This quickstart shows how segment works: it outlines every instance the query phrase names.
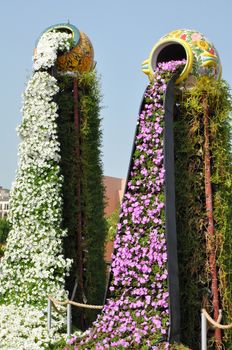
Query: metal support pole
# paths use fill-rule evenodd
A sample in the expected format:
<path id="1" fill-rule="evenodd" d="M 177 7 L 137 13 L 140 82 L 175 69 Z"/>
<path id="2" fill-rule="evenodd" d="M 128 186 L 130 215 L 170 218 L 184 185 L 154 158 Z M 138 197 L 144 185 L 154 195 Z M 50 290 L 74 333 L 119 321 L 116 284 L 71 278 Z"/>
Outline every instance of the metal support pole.
<path id="1" fill-rule="evenodd" d="M 51 329 L 52 313 L 52 302 L 49 298 L 48 300 L 47 311 L 47 325 L 48 333 Z"/>
<path id="2" fill-rule="evenodd" d="M 71 304 L 67 304 L 67 336 L 70 337 L 71 335 L 72 321 L 72 317 Z"/>
<path id="3" fill-rule="evenodd" d="M 207 350 L 207 320 L 203 312 L 201 314 L 201 350 Z"/>

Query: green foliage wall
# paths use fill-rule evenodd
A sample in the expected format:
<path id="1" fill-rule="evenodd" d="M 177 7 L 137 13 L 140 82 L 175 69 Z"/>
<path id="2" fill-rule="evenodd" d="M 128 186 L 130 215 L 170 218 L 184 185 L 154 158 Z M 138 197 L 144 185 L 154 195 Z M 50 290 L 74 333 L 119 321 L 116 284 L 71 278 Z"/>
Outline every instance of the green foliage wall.
<path id="1" fill-rule="evenodd" d="M 10 225 L 7 219 L 5 218 L 0 218 L 0 244 L 4 244 L 6 241 L 8 234 L 10 230 Z"/>
<path id="2" fill-rule="evenodd" d="M 228 323 L 232 321 L 232 309 L 231 305 L 232 295 L 232 258 L 231 254 L 232 248 L 232 205 L 231 201 L 232 187 L 232 169 L 230 137 L 230 122 L 231 100 L 228 87 L 224 81 L 220 82 L 204 77 L 198 81 L 196 86 L 190 90 L 181 93 L 178 98 L 175 122 L 175 148 L 177 225 L 180 279 L 181 307 L 182 341 L 194 349 L 200 349 L 200 311 L 202 307 L 206 307 L 212 313 L 211 296 L 211 284 L 209 268 L 207 261 L 208 254 L 205 241 L 207 225 L 205 206 L 204 171 L 204 132 L 202 116 L 203 110 L 201 99 L 203 95 L 207 97 L 209 103 L 210 121 L 211 168 L 213 193 L 214 221 L 216 234 L 215 239 L 217 250 L 217 264 L 221 304 L 223 311 L 223 323 Z M 225 349 L 232 350 L 232 331 L 227 331 L 224 335 Z"/>
<path id="3" fill-rule="evenodd" d="M 104 246 L 106 231 L 106 223 L 104 217 L 104 198 L 103 175 L 101 157 L 101 137 L 100 98 L 98 82 L 96 75 L 94 72 L 82 74 L 78 79 L 78 110 L 80 122 L 80 159 L 78 159 L 76 151 L 77 144 L 76 131 L 74 126 L 73 77 L 58 77 L 59 82 L 60 92 L 57 97 L 57 102 L 59 106 L 59 136 L 61 144 L 61 167 L 64 178 L 63 196 L 64 200 L 63 225 L 68 228 L 68 236 L 65 240 L 65 246 L 66 256 L 73 258 L 74 262 L 72 272 L 67 284 L 71 296 L 78 270 L 77 261 L 77 242 L 78 212 L 81 212 L 82 229 L 83 243 L 82 247 L 84 276 L 84 296 L 79 293 L 77 287 L 77 293 L 75 299 L 82 302 L 86 300 L 88 304 L 102 304 L 105 290 L 105 279 L 106 275 L 104 257 Z M 88 326 L 96 317 L 96 311 L 83 311 L 85 322 L 84 326 Z M 77 184 L 79 180 L 81 184 L 81 202 L 77 203 Z"/>
<path id="4" fill-rule="evenodd" d="M 104 196 L 103 175 L 101 157 L 101 139 L 102 135 L 100 127 L 101 122 L 100 113 L 100 96 L 97 78 L 94 73 L 90 74 L 84 74 L 79 81 L 79 99 L 81 124 L 82 166 L 83 171 L 81 184 L 83 193 L 82 201 L 82 205 L 84 209 L 83 217 L 84 221 L 83 230 L 85 241 L 85 250 L 84 259 L 86 271 L 85 284 L 85 292 L 88 302 L 95 304 L 102 304 L 105 291 L 105 280 L 106 274 L 104 258 L 104 249 L 106 230 L 106 224 L 104 216 L 104 207 L 105 205 Z M 90 317 L 90 311 L 87 319 L 92 320 L 95 316 Z M 92 315 L 97 314 L 91 311 Z"/>

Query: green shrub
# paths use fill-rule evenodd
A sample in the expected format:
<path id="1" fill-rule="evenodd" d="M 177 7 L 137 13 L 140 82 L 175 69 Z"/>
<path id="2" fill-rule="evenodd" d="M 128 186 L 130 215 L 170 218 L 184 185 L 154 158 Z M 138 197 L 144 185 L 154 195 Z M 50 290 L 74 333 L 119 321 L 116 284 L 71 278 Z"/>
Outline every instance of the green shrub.
<path id="1" fill-rule="evenodd" d="M 118 208 L 114 210 L 109 217 L 106 218 L 107 226 L 107 232 L 106 241 L 113 241 L 115 237 L 117 229 L 117 225 L 119 220 L 119 208 Z"/>
<path id="2" fill-rule="evenodd" d="M 0 243 L 5 243 L 8 236 L 9 230 L 10 232 L 10 225 L 7 219 L 5 218 L 0 218 Z"/>

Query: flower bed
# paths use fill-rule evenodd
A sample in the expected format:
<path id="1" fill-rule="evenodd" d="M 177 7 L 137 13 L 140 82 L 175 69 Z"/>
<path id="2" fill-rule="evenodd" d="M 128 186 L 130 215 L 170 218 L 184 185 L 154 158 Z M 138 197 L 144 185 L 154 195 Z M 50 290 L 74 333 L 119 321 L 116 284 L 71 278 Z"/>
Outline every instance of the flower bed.
<path id="1" fill-rule="evenodd" d="M 47 303 L 47 296 L 51 294 L 59 299 L 67 296 L 65 289 L 65 277 L 69 270 L 72 261 L 64 258 L 62 248 L 62 240 L 67 232 L 61 228 L 62 216 L 62 203 L 61 190 L 63 179 L 60 173 L 60 145 L 58 141 L 56 120 L 58 116 L 57 111 L 57 105 L 53 100 L 59 89 L 56 79 L 49 74 L 46 70 L 54 64 L 58 51 L 70 48 L 70 36 L 66 33 L 49 32 L 43 35 L 38 45 L 37 56 L 32 77 L 29 81 L 24 95 L 23 114 L 22 123 L 18 130 L 22 140 L 19 147 L 19 165 L 15 181 L 11 193 L 9 220 L 12 226 L 7 241 L 5 253 L 0 265 L 0 317 L 1 321 L 0 342 L 2 350 L 29 350 L 46 349 L 62 335 L 55 335 L 56 331 L 60 331 L 64 320 L 62 316 L 60 321 L 53 319 L 53 331 L 50 338 L 46 329 L 46 319 L 41 311 Z"/>
<path id="2" fill-rule="evenodd" d="M 164 97 L 167 84 L 176 68 L 185 62 L 178 61 L 159 64 L 154 77 L 154 83 L 147 87 L 143 106 L 139 118 L 131 169 L 124 198 L 121 209 L 120 220 L 114 246 L 115 250 L 112 265 L 112 281 L 110 287 L 110 297 L 107 301 L 102 313 L 82 340 L 76 340 L 73 345 L 67 345 L 67 349 L 94 349 L 98 350 L 105 349 L 158 349 L 158 344 L 167 349 L 169 345 L 166 340 L 169 326 L 169 296 L 167 282 L 168 278 L 164 212 L 165 201 L 164 194 L 164 179 L 165 171 L 164 166 L 163 143 L 164 119 Z"/>

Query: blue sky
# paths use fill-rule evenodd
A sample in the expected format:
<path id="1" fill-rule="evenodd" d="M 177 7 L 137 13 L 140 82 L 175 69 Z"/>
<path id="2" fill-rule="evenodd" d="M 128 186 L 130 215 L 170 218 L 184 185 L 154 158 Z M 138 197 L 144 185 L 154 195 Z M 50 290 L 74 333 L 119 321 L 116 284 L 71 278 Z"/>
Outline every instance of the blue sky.
<path id="1" fill-rule="evenodd" d="M 131 0 L 92 0 L 86 1 L 71 0 L 67 1 L 55 0 L 11 0 L 1 1 L 0 11 L 1 35 L 1 49 L 0 60 L 1 72 L 0 95 L 1 108 L 0 115 L 1 134 L 0 139 L 0 185 L 9 188 L 14 179 L 17 166 L 17 146 L 19 141 L 15 129 L 21 120 L 21 96 L 31 72 L 34 43 L 41 32 L 47 27 L 53 24 L 69 21 L 87 34 L 93 43 L 98 72 L 101 77 L 103 104 L 102 116 L 103 120 L 103 154 L 104 174 L 113 176 L 122 177 L 126 176 L 138 111 L 143 92 L 148 80 L 141 70 L 141 62 L 146 59 L 158 39 L 168 32 L 180 28 L 196 29 L 201 32 L 215 44 L 221 58 L 223 70 L 223 76 L 232 86 L 232 0 L 197 0 L 193 1 L 183 0 L 149 0 L 145 1 Z"/>

